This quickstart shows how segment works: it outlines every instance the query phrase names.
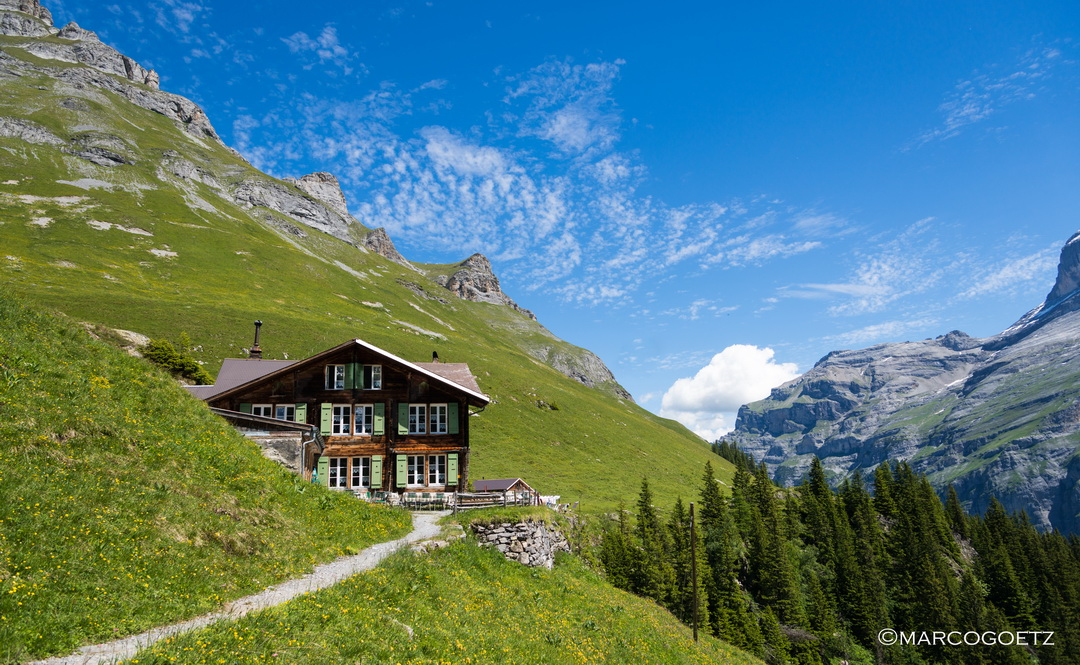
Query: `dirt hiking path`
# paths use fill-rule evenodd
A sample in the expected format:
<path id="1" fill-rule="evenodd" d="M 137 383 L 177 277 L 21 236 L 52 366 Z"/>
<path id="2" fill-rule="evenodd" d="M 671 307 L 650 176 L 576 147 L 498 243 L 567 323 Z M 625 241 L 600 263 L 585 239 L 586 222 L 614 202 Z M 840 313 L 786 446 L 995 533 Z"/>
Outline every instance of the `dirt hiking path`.
<path id="1" fill-rule="evenodd" d="M 187 621 L 152 629 L 143 633 L 107 643 L 82 647 L 76 654 L 31 662 L 26 665 L 106 665 L 131 658 L 139 651 L 165 638 L 198 629 L 223 620 L 237 619 L 251 612 L 282 604 L 298 596 L 331 586 L 356 573 L 372 569 L 392 553 L 413 543 L 433 538 L 439 534 L 440 528 L 435 522 L 447 512 L 412 513 L 413 530 L 403 538 L 371 546 L 355 555 L 340 558 L 332 562 L 318 566 L 308 575 L 281 583 L 256 594 L 244 597 L 225 605 L 221 611 L 201 616 Z"/>

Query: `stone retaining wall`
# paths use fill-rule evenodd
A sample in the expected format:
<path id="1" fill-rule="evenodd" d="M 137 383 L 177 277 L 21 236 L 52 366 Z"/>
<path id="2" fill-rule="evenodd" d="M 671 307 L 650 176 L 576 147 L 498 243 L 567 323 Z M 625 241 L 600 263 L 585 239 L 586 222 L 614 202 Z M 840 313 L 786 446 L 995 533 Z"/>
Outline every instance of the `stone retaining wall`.
<path id="1" fill-rule="evenodd" d="M 481 546 L 495 547 L 509 560 L 518 562 L 531 567 L 543 566 L 549 569 L 553 568 L 555 552 L 560 551 L 569 552 L 570 548 L 566 538 L 558 529 L 542 522 L 527 521 L 515 523 L 504 522 L 490 525 L 473 524 L 472 529 L 479 539 Z"/>

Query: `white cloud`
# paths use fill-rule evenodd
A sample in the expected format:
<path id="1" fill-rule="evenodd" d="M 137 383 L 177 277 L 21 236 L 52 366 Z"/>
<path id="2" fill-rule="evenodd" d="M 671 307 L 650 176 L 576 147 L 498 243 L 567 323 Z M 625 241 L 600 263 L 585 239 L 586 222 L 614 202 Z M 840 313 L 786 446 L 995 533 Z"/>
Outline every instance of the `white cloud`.
<path id="1" fill-rule="evenodd" d="M 986 272 L 978 277 L 971 286 L 959 294 L 960 298 L 967 299 L 1012 292 L 1035 283 L 1045 284 L 1052 283 L 1054 272 L 1058 263 L 1058 249 L 1052 248 L 1009 261 L 1000 267 Z"/>
<path id="2" fill-rule="evenodd" d="M 508 104 L 518 101 L 527 101 L 527 107 L 522 114 L 519 130 L 521 135 L 538 137 L 552 143 L 563 155 L 572 157 L 611 149 L 619 137 L 621 118 L 612 96 L 612 89 L 617 78 L 621 62 L 604 62 L 579 65 L 568 59 L 561 61 L 549 61 L 520 76 L 512 77 L 504 101 Z"/>
<path id="3" fill-rule="evenodd" d="M 297 32 L 287 38 L 282 39 L 291 53 L 297 54 L 314 53 L 318 58 L 318 64 L 322 65 L 329 62 L 341 68 L 346 75 L 351 74 L 354 70 L 350 63 L 355 59 L 355 55 L 340 43 L 336 27 L 326 24 L 318 37 L 312 38 L 305 32 Z M 311 70 L 315 64 L 310 62 L 303 67 Z"/>
<path id="4" fill-rule="evenodd" d="M 693 204 L 673 207 L 639 192 L 649 173 L 635 154 L 615 150 L 620 118 L 610 94 L 621 62 L 577 65 L 567 61 L 547 63 L 508 80 L 512 88 L 498 102 L 508 111 L 488 114 L 489 123 L 462 132 L 434 123 L 424 126 L 416 118 L 430 112 L 425 105 L 430 92 L 449 88 L 447 81 L 433 81 L 404 90 L 386 82 L 354 99 L 340 100 L 302 96 L 263 113 L 240 116 L 234 125 L 235 146 L 257 167 L 277 175 L 296 175 L 293 165 L 316 160 L 332 165 L 357 218 L 368 227 L 384 226 L 404 252 L 422 250 L 465 256 L 478 251 L 490 256 L 505 286 L 518 290 L 541 289 L 582 305 L 628 303 L 645 284 L 655 284 L 686 268 L 703 271 L 742 264 L 762 265 L 823 247 L 823 228 L 842 228 L 844 221 L 819 211 L 801 211 L 763 196 L 747 202 Z M 297 56 L 310 59 L 337 38 L 326 30 L 318 40 L 300 31 L 283 41 Z M 541 153 L 554 144 L 568 159 L 551 160 Z M 580 124 L 560 124 L 579 111 L 589 117 Z M 272 132 L 278 138 L 272 150 L 259 138 Z M 405 136 L 399 125 L 421 126 Z M 704 317 L 707 308 L 684 314 Z"/>
<path id="5" fill-rule="evenodd" d="M 162 27 L 172 32 L 186 35 L 190 33 L 192 24 L 198 19 L 201 13 L 208 11 L 208 7 L 201 2 L 186 0 L 162 0 L 164 6 L 160 5 L 153 5 L 156 12 L 156 22 Z"/>
<path id="6" fill-rule="evenodd" d="M 944 141 L 958 136 L 965 128 L 983 121 L 997 113 L 1006 106 L 1018 101 L 1030 99 L 1037 95 L 1037 83 L 1049 76 L 1061 53 L 1051 46 L 1028 51 L 1004 73 L 982 73 L 958 82 L 938 109 L 943 117 L 940 125 L 919 135 L 906 149 L 917 148 L 934 141 Z"/>
<path id="7" fill-rule="evenodd" d="M 772 389 L 797 377 L 799 373 L 796 364 L 775 362 L 773 349 L 748 345 L 732 345 L 715 355 L 707 366 L 703 367 L 692 377 L 677 379 L 662 397 L 660 415 L 677 420 L 707 440 L 713 440 L 733 429 L 738 408 L 743 405 L 767 397 Z"/>
<path id="8" fill-rule="evenodd" d="M 906 321 L 900 320 L 888 321 L 863 327 L 855 330 L 823 338 L 824 342 L 845 346 L 863 346 L 886 342 L 899 341 L 900 336 L 910 331 L 933 329 L 939 325 L 938 319 L 922 318 L 915 320 Z"/>

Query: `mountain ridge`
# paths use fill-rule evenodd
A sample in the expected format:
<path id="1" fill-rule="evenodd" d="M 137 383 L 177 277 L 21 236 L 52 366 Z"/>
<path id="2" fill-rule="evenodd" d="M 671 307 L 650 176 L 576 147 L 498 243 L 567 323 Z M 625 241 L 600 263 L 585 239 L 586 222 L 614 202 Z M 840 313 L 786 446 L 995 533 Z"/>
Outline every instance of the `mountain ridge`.
<path id="1" fill-rule="evenodd" d="M 99 40 L 97 34 L 72 22 L 61 28 L 54 27 L 51 13 L 37 0 L 0 0 L 0 35 L 30 39 L 19 47 L 46 61 L 77 64 L 147 87 L 137 95 L 125 86 L 122 94 L 137 105 L 175 120 L 196 138 L 212 140 L 246 163 L 242 156 L 223 142 L 201 106 L 183 97 L 159 90 L 159 75 Z M 278 212 L 300 224 L 330 234 L 364 251 L 370 251 L 413 270 L 419 270 L 399 252 L 385 229 L 368 229 L 349 213 L 347 201 L 335 175 L 324 171 L 276 180 L 257 172 L 234 183 L 223 182 L 177 154 L 163 160 L 163 169 L 182 180 L 201 183 L 229 195 L 236 203 L 248 209 L 264 208 Z M 533 319 L 537 317 L 504 293 L 487 257 L 477 253 L 462 261 L 453 275 L 436 275 L 435 281 L 462 300 L 500 304 Z M 589 387 L 615 385 L 619 397 L 630 398 L 604 363 L 593 355 L 586 362 L 578 363 L 571 371 L 567 362 L 555 362 L 552 366 Z M 59 145 L 63 142 L 44 127 L 15 118 L 0 118 L 0 136 L 17 137 L 33 142 Z M 72 147 L 71 153 L 103 166 L 126 164 L 129 160 L 117 146 L 99 145 L 111 137 L 95 137 L 95 145 Z M 82 69 L 64 73 L 73 80 L 118 92 L 112 80 L 88 75 Z M 266 218 L 266 222 L 295 236 L 303 231 Z M 16 69 L 9 65 L 4 68 L 10 75 Z M 547 355 L 533 355 L 546 361 Z"/>
<path id="2" fill-rule="evenodd" d="M 705 462 L 711 459 L 721 479 L 730 479 L 731 466 L 717 459 L 698 436 L 637 406 L 595 354 L 559 339 L 505 296 L 487 260 L 476 256 L 452 265 L 413 264 L 399 254 L 384 229 L 366 229 L 341 213 L 343 197 L 332 175 L 318 173 L 289 182 L 263 174 L 221 142 L 185 121 L 196 113 L 177 114 L 168 93 L 85 63 L 42 59 L 25 48 L 34 39 L 69 47 L 74 43 L 51 34 L 43 38 L 0 35 L 0 221 L 0 274 L 11 293 L 78 320 L 179 343 L 213 375 L 223 358 L 246 355 L 253 319 L 264 321 L 261 344 L 267 359 L 301 358 L 358 336 L 409 359 L 427 359 L 435 352 L 446 362 L 468 362 L 492 404 L 474 424 L 473 469 L 486 478 L 517 476 L 599 511 L 615 507 L 647 475 L 667 504 L 698 479 Z M 45 25 L 0 0 L 0 14 Z M 463 299 L 435 280 L 457 277 Z"/>
<path id="3" fill-rule="evenodd" d="M 889 460 L 908 460 L 916 471 L 927 474 L 939 490 L 952 483 L 970 511 L 982 512 L 994 495 L 1010 510 L 1025 510 L 1038 527 L 1080 533 L 1080 352 L 1075 349 L 1080 333 L 1080 238 L 1078 232 L 1062 247 L 1056 282 L 1042 303 L 1000 334 L 978 340 L 958 331 L 923 341 L 881 344 L 864 349 L 830 352 L 804 375 L 773 390 L 767 399 L 741 407 L 734 432 L 723 437 L 766 463 L 777 482 L 789 485 L 801 480 L 815 454 L 837 482 L 857 469 L 866 472 Z"/>

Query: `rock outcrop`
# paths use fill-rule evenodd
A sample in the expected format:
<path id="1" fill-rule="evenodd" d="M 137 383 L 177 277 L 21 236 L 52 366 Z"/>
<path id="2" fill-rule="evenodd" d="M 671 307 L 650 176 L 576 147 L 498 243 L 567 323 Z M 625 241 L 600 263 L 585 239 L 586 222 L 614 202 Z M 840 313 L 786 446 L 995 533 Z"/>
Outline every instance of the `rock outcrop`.
<path id="1" fill-rule="evenodd" d="M 490 262 L 484 255 L 476 253 L 458 265 L 456 270 L 451 275 L 439 275 L 434 278 L 436 282 L 462 299 L 475 302 L 483 302 L 504 305 L 524 314 L 532 320 L 536 320 L 535 315 L 530 311 L 520 307 L 502 291 L 499 282 L 492 269 Z"/>
<path id="2" fill-rule="evenodd" d="M 53 26 L 52 14 L 36 0 L 0 0 L 0 34 L 21 37 L 41 37 L 55 34 L 56 30 Z"/>
<path id="3" fill-rule="evenodd" d="M 363 239 L 363 246 L 369 250 L 399 264 L 414 270 L 417 270 L 404 256 L 399 253 L 389 236 L 383 227 L 379 227 L 369 232 Z"/>
<path id="4" fill-rule="evenodd" d="M 298 179 L 292 178 L 284 178 L 285 181 L 295 185 L 302 191 L 323 203 L 342 217 L 349 217 L 346 199 L 335 176 L 326 172 L 318 172 L 306 175 Z"/>
<path id="5" fill-rule="evenodd" d="M 144 68 L 132 59 L 121 54 L 111 47 L 102 43 L 94 32 L 83 29 L 73 22 L 58 30 L 53 26 L 51 13 L 36 0 L 0 0 L 0 34 L 21 37 L 41 37 L 52 35 L 71 43 L 57 43 L 53 41 L 34 41 L 22 46 L 29 52 L 44 59 L 83 64 L 157 89 L 159 84 L 159 78 L 156 72 Z"/>
<path id="6" fill-rule="evenodd" d="M 633 402 L 633 397 L 617 381 L 613 374 L 600 358 L 590 351 L 576 347 L 568 349 L 554 343 L 528 349 L 531 355 L 565 375 L 591 388 L 602 390 L 622 399 Z"/>
<path id="7" fill-rule="evenodd" d="M 259 178 L 249 178 L 236 187 L 232 192 L 233 200 L 244 207 L 263 207 L 276 211 L 310 227 L 347 241 L 351 242 L 351 227 L 355 222 L 351 218 L 339 214 L 320 202 L 292 188 L 271 180 Z"/>
<path id="8" fill-rule="evenodd" d="M 994 495 L 1010 510 L 1025 510 L 1036 525 L 1080 534 L 1080 457 L 1076 442 L 1080 432 L 1080 233 L 1062 249 L 1057 281 L 1045 301 L 1000 335 L 980 340 L 955 331 L 932 340 L 880 345 L 861 350 L 831 352 L 803 376 L 774 390 L 768 399 L 741 407 L 734 432 L 724 437 L 766 463 L 779 483 L 790 485 L 801 480 L 815 454 L 837 482 L 857 469 L 865 474 L 888 460 L 906 460 L 940 488 L 951 482 L 973 512 L 983 512 Z"/>

